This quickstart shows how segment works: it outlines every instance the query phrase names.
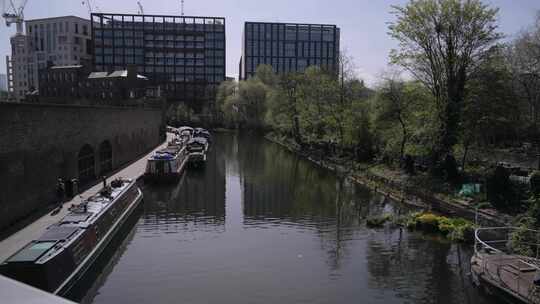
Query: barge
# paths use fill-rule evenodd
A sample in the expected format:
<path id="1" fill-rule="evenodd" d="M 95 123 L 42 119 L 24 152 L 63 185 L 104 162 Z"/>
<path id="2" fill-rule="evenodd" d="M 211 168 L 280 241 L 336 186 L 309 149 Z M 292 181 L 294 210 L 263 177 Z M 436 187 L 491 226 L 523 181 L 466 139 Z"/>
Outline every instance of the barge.
<path id="1" fill-rule="evenodd" d="M 160 150 L 156 152 L 148 159 L 144 177 L 147 181 L 162 181 L 175 180 L 181 176 L 189 159 L 189 152 L 186 143 L 180 140 L 176 140 L 169 144 L 168 147 Z"/>
<path id="2" fill-rule="evenodd" d="M 0 266 L 0 273 L 17 280 L 55 294 L 64 295 L 80 279 L 106 247 L 116 233 L 133 212 L 142 200 L 143 196 L 135 180 L 127 179 L 117 179 L 102 188 L 99 193 L 70 208 L 69 213 L 58 222 L 51 225 L 46 230 L 39 238 L 33 240 L 6 260 Z"/>
<path id="3" fill-rule="evenodd" d="M 510 227 L 493 227 L 489 228 L 478 228 L 475 232 L 475 250 L 471 262 L 471 275 L 473 283 L 489 293 L 508 303 L 540 304 L 540 231 Z M 519 238 L 514 237 L 519 233 Z"/>
<path id="4" fill-rule="evenodd" d="M 208 143 L 207 139 L 202 137 L 193 137 L 187 144 L 187 149 L 189 153 L 189 162 L 192 167 L 197 167 L 205 165 L 207 159 Z"/>

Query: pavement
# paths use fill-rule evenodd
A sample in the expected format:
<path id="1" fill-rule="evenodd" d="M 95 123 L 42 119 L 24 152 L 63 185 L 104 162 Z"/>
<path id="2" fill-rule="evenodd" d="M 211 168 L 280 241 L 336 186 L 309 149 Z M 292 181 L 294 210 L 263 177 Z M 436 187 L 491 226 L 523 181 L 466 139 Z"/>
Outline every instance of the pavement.
<path id="1" fill-rule="evenodd" d="M 46 292 L 31 286 L 0 275 L 0 293 L 2 296 L 2 303 L 13 303 L 42 304 L 74 304 L 76 303 Z"/>
<path id="2" fill-rule="evenodd" d="M 68 209 L 71 205 L 80 203 L 82 199 L 87 198 L 98 193 L 102 188 L 102 184 L 99 183 L 75 197 L 71 200 L 64 203 L 62 208 L 57 214 L 53 215 L 49 213 L 45 215 L 18 231 L 1 241 L 0 242 L 0 263 L 4 261 L 32 240 L 39 238 L 49 226 L 57 222 L 68 213 Z M 107 179 L 109 181 L 121 177 L 126 178 L 137 179 L 143 175 L 146 167 L 147 158 L 152 155 L 155 151 L 166 147 L 166 142 L 164 142 L 149 153 L 143 156 L 117 172 Z M 172 135 L 168 133 L 167 138 L 170 139 Z"/>

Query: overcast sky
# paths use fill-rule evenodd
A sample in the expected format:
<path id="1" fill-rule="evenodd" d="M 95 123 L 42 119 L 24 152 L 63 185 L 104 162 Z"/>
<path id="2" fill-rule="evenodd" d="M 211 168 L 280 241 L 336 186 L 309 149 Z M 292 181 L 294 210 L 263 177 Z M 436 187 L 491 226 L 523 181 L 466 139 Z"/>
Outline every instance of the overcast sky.
<path id="1" fill-rule="evenodd" d="M 240 53 L 242 26 L 245 21 L 268 21 L 337 24 L 341 29 L 341 45 L 353 59 L 358 75 L 372 85 L 380 73 L 387 67 L 389 50 L 396 45 L 387 35 L 387 22 L 391 21 L 390 6 L 394 4 L 405 4 L 406 0 L 265 0 L 185 0 L 185 15 L 196 16 L 217 16 L 226 18 L 226 36 L 227 58 L 226 75 L 237 77 Z M 540 9 L 540 0 L 486 0 L 485 2 L 500 8 L 500 30 L 510 38 L 522 29 L 532 24 L 535 12 Z M 24 13 L 26 19 L 73 15 L 89 18 L 87 7 L 82 5 L 82 0 L 29 0 Z M 92 5 L 99 7 L 100 12 L 125 13 L 137 13 L 137 0 L 92 0 Z M 145 14 L 180 14 L 180 0 L 141 0 Z M 10 53 L 9 37 L 15 33 L 15 26 L 7 28 L 2 20 L 0 30 L 1 48 L 0 73 L 5 73 L 5 56 Z M 15 0 L 16 4 L 23 1 Z"/>

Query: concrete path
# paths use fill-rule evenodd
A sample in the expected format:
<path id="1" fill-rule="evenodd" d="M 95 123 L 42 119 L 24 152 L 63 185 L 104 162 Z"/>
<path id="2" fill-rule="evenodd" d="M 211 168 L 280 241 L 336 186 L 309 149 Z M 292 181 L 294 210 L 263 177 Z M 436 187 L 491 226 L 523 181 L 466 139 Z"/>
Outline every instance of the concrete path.
<path id="1" fill-rule="evenodd" d="M 75 197 L 71 200 L 64 203 L 63 207 L 59 213 L 55 215 L 47 214 L 8 237 L 0 242 L 0 263 L 4 261 L 28 243 L 28 242 L 41 236 L 47 227 L 57 222 L 66 215 L 71 204 L 77 204 L 81 202 L 81 198 L 87 198 L 98 193 L 103 184 L 99 183 L 98 184 L 85 191 L 79 196 Z M 147 159 L 150 156 L 157 150 L 164 148 L 166 145 L 166 141 L 151 152 L 145 155 L 140 158 L 108 178 L 108 182 L 119 177 L 136 179 L 143 175 L 145 170 Z M 168 139 L 172 138 L 172 135 L 167 134 Z"/>

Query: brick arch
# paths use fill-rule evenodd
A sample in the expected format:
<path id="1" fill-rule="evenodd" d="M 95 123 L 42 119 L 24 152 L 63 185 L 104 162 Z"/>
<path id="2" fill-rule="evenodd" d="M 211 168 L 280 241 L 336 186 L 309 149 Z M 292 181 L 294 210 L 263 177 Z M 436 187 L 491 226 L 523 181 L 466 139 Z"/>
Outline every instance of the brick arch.
<path id="1" fill-rule="evenodd" d="M 112 171 L 113 165 L 113 147 L 110 141 L 109 140 L 105 140 L 100 144 L 99 149 L 99 155 L 100 171 L 100 175 L 103 175 L 111 171 Z"/>
<path id="2" fill-rule="evenodd" d="M 91 145 L 85 144 L 80 148 L 78 155 L 78 174 L 80 182 L 84 183 L 95 179 L 95 154 L 94 150 Z"/>

